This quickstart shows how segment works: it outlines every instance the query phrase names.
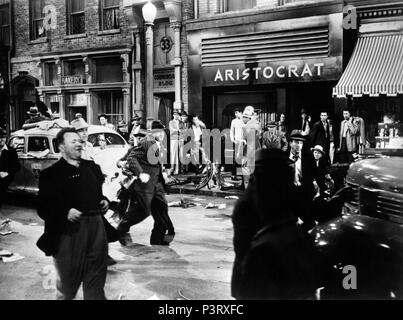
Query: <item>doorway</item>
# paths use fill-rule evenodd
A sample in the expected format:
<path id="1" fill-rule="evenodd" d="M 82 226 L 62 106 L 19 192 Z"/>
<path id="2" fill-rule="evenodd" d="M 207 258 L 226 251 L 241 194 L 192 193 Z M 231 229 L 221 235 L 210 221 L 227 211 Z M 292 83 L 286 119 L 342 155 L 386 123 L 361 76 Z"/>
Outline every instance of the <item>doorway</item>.
<path id="1" fill-rule="evenodd" d="M 175 98 L 175 94 L 173 93 L 165 93 L 163 94 L 155 94 L 154 97 L 154 102 L 155 114 L 157 115 L 157 119 L 160 120 L 163 125 L 167 128 L 168 128 L 169 122 L 172 118 L 173 106 Z"/>

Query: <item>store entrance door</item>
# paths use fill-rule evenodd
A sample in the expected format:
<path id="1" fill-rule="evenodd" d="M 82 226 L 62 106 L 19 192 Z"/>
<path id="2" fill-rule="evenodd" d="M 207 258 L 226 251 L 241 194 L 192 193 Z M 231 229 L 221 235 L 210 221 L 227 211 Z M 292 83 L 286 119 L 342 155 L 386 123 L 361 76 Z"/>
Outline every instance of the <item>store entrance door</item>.
<path id="1" fill-rule="evenodd" d="M 154 106 L 156 111 L 157 119 L 161 121 L 161 122 L 164 126 L 168 127 L 169 122 L 172 118 L 173 105 L 174 101 L 175 98 L 174 93 L 166 93 L 162 94 L 154 95 Z"/>

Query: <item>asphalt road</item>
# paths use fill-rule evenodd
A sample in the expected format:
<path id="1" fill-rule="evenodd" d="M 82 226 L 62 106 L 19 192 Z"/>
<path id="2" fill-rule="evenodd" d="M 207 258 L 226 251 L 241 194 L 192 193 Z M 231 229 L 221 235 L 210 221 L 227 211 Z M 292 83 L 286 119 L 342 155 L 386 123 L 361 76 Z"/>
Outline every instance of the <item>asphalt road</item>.
<path id="1" fill-rule="evenodd" d="M 191 208 L 169 207 L 169 213 L 176 229 L 176 237 L 169 247 L 148 245 L 153 222 L 151 217 L 131 228 L 132 244 L 124 248 L 117 242 L 109 245 L 109 253 L 117 261 L 117 265 L 109 266 L 105 291 L 108 299 L 117 300 L 157 300 L 161 299 L 176 300 L 201 300 L 232 299 L 230 295 L 230 282 L 233 259 L 231 214 L 236 200 L 231 200 L 202 196 L 187 195 L 183 198 L 203 204 Z M 0 261 L 0 300 L 10 299 L 50 300 L 55 298 L 55 274 L 52 258 L 44 255 L 35 245 L 43 230 L 43 221 L 37 216 L 34 206 L 28 204 L 20 205 L 13 204 L 4 206 L 0 213 L 0 222 L 8 218 L 12 220 L 11 228 L 18 233 L 0 237 L 0 248 L 24 256 L 22 260 L 5 263 Z M 210 202 L 227 205 L 224 209 L 205 209 L 204 206 Z M 180 200 L 180 195 L 168 195 L 168 202 Z M 76 299 L 82 299 L 81 288 Z"/>

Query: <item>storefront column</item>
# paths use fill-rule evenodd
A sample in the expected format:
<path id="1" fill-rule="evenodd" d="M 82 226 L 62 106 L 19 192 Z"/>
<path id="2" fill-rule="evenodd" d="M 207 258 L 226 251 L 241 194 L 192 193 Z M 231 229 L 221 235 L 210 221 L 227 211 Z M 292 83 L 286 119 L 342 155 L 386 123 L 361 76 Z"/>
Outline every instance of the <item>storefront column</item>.
<path id="1" fill-rule="evenodd" d="M 61 90 L 58 90 L 57 93 L 59 104 L 59 108 L 60 118 L 65 119 L 65 103 L 64 96 Z"/>
<path id="2" fill-rule="evenodd" d="M 125 123 L 129 123 L 131 119 L 130 110 L 130 88 L 125 88 L 122 90 L 123 94 L 123 107 L 124 119 Z"/>
<path id="3" fill-rule="evenodd" d="M 91 66 L 91 60 L 87 57 L 89 56 L 84 56 L 83 59 L 84 64 L 85 68 L 84 73 L 85 71 L 85 77 L 87 85 L 92 83 Z"/>
<path id="4" fill-rule="evenodd" d="M 142 91 L 141 72 L 142 68 L 141 59 L 141 34 L 142 30 L 139 28 L 135 28 L 133 34 L 134 39 L 133 62 L 132 68 L 133 82 L 132 87 L 133 93 L 133 101 L 132 116 L 135 113 L 141 117 L 143 112 L 142 97 Z"/>
<path id="5" fill-rule="evenodd" d="M 39 83 L 39 87 L 43 87 L 44 86 L 43 71 L 43 63 L 40 61 L 36 61 L 36 66 L 38 70 L 38 77 Z"/>
<path id="6" fill-rule="evenodd" d="M 87 99 L 87 109 L 86 107 L 87 113 L 87 122 L 90 124 L 95 124 L 94 119 L 96 119 L 96 116 L 94 115 L 94 111 L 92 107 L 92 94 L 90 90 L 88 89 L 86 89 L 85 92 Z"/>
<path id="7" fill-rule="evenodd" d="M 122 64 L 122 70 L 123 78 L 123 82 L 130 82 L 130 77 L 128 72 L 129 60 L 129 55 L 126 53 L 122 54 L 120 56 Z"/>
<path id="8" fill-rule="evenodd" d="M 174 59 L 171 63 L 175 68 L 175 95 L 174 110 L 182 110 L 182 102 L 181 97 L 182 93 L 181 82 L 181 68 L 182 64 L 181 55 L 181 22 L 172 22 L 170 25 L 174 32 L 174 49 L 175 47 Z"/>

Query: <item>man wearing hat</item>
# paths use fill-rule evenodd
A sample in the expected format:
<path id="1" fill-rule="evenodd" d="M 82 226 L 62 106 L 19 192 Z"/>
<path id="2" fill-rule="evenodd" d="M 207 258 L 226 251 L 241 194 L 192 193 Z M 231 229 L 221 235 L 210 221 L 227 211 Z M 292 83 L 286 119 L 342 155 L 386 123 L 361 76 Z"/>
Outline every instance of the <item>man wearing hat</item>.
<path id="1" fill-rule="evenodd" d="M 267 125 L 267 131 L 263 133 L 262 140 L 262 144 L 263 148 L 272 149 L 280 149 L 286 152 L 288 148 L 288 143 L 284 133 L 278 130 L 275 121 L 269 121 Z"/>
<path id="2" fill-rule="evenodd" d="M 28 114 L 30 118 L 26 120 L 24 124 L 29 124 L 36 123 L 41 121 L 46 120 L 46 118 L 42 116 L 40 112 L 39 111 L 37 106 L 32 106 L 34 107 L 30 107 L 30 110 L 26 113 Z"/>
<path id="3" fill-rule="evenodd" d="M 8 187 L 12 181 L 14 176 L 20 169 L 20 164 L 18 160 L 18 156 L 14 148 L 7 146 L 6 142 L 7 138 L 6 131 L 0 128 L 0 209 L 2 204 L 6 197 Z"/>
<path id="4" fill-rule="evenodd" d="M 93 145 L 88 140 L 88 129 L 89 125 L 86 122 L 82 117 L 78 117 L 71 122 L 71 125 L 76 131 L 79 135 L 82 141 L 83 145 L 82 153 L 81 154 L 81 158 L 87 160 L 93 160 L 92 156 L 93 156 L 94 152 L 93 149 Z"/>
<path id="5" fill-rule="evenodd" d="M 293 130 L 290 135 L 289 142 L 290 140 L 290 150 L 288 156 L 290 168 L 291 166 L 292 176 L 291 187 L 292 201 L 294 206 L 294 212 L 298 213 L 298 217 L 304 222 L 302 226 L 305 231 L 308 231 L 314 227 L 315 223 L 312 217 L 311 208 L 314 195 L 313 172 L 312 174 L 313 162 L 313 158 L 311 153 L 305 151 L 304 144 L 306 142 L 306 138 L 302 135 L 301 130 Z"/>
<path id="6" fill-rule="evenodd" d="M 130 131 L 129 138 L 129 143 L 134 146 L 137 146 L 138 142 L 138 140 L 142 135 L 140 134 L 141 126 L 141 122 L 142 118 L 136 114 L 131 118 L 132 127 Z"/>
<path id="7" fill-rule="evenodd" d="M 131 203 L 128 209 L 121 219 L 118 228 L 120 235 L 120 243 L 125 246 L 130 238 L 128 234 L 130 227 L 139 223 L 152 214 L 154 221 L 154 226 L 151 234 L 150 241 L 150 245 L 168 245 L 172 241 L 175 234 L 173 225 L 168 213 L 168 207 L 164 189 L 164 179 L 162 173 L 162 167 L 160 161 L 160 145 L 165 136 L 164 127 L 159 121 L 153 121 L 151 125 L 151 133 L 140 139 L 137 147 L 131 148 L 125 163 L 119 163 L 124 167 L 138 177 L 130 186 L 131 196 Z"/>
<path id="8" fill-rule="evenodd" d="M 327 190 L 326 181 L 332 181 L 330 174 L 330 167 L 329 163 L 326 158 L 324 149 L 321 145 L 317 145 L 313 148 L 311 148 L 314 158 L 314 163 L 313 176 L 319 189 L 320 194 L 321 198 L 326 196 L 325 191 Z"/>

